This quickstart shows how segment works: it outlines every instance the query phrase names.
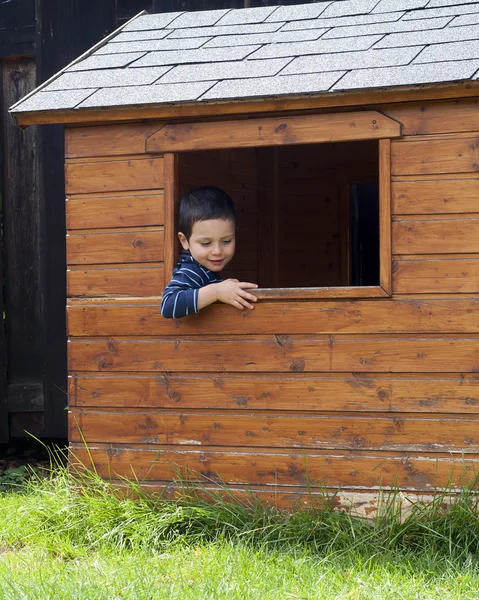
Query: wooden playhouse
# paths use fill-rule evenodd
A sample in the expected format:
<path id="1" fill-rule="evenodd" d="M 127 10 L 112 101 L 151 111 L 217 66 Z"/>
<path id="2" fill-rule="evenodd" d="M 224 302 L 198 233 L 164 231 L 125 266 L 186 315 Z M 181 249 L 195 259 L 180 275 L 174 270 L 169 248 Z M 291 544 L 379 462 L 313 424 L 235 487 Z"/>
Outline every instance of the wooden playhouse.
<path id="1" fill-rule="evenodd" d="M 19 125 L 66 123 L 66 191 L 70 446 L 78 458 L 88 462 L 88 452 L 104 477 L 138 476 L 146 486 L 165 487 L 183 467 L 190 469 L 208 486 L 220 479 L 236 490 L 251 489 L 284 506 L 328 487 L 348 496 L 394 486 L 421 494 L 452 483 L 457 487 L 472 480 L 479 464 L 479 4 L 426 0 L 335 0 L 316 4 L 137 16 L 11 109 Z M 176 205 L 182 191 L 200 185 L 220 185 L 235 199 L 239 215 L 237 253 L 227 275 L 259 283 L 257 307 L 250 313 L 219 303 L 181 320 L 164 320 L 158 312 L 162 291 L 172 272 L 178 250 L 175 227 Z"/>

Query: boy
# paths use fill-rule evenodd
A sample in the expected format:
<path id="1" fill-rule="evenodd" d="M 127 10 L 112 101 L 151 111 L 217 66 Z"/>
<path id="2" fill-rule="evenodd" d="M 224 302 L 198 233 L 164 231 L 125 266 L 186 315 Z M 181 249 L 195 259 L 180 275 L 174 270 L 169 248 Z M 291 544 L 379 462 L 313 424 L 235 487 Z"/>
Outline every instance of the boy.
<path id="1" fill-rule="evenodd" d="M 241 310 L 253 308 L 257 298 L 245 290 L 257 288 L 256 284 L 241 282 L 235 279 L 222 280 L 219 274 L 234 256 L 235 248 L 236 216 L 233 200 L 223 191 L 215 187 L 201 187 L 193 190 L 183 196 L 180 202 L 178 237 L 183 248 L 173 273 L 173 277 L 164 292 L 161 304 L 161 315 L 166 318 L 180 318 L 190 314 L 197 313 L 203 308 L 217 301 L 229 304 Z"/>

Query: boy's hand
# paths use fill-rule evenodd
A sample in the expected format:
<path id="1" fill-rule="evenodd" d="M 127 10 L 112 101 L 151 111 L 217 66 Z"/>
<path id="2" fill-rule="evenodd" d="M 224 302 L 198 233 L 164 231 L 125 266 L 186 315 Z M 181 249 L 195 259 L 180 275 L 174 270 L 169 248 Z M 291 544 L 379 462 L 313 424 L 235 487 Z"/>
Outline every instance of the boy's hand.
<path id="1" fill-rule="evenodd" d="M 253 309 L 257 299 L 258 298 L 244 290 L 250 289 L 254 289 L 258 287 L 256 284 L 245 282 L 241 282 L 236 279 L 227 279 L 222 282 L 217 284 L 217 295 L 218 301 L 229 304 L 241 310 L 245 308 Z"/>

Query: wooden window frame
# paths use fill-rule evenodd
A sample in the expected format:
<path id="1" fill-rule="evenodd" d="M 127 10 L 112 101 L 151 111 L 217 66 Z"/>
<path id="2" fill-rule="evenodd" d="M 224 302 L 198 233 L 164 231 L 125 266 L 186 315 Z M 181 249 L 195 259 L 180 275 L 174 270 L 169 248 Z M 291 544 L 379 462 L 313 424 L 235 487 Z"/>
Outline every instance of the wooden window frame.
<path id="1" fill-rule="evenodd" d="M 391 209 L 391 139 L 401 137 L 401 124 L 375 111 L 358 112 L 242 120 L 165 125 L 146 140 L 146 152 L 150 154 L 164 154 L 165 243 L 164 262 L 165 275 L 172 272 L 176 262 L 176 198 L 178 190 L 178 153 L 183 152 L 215 149 L 277 146 L 339 142 L 377 139 L 379 143 L 379 221 L 380 269 L 378 286 L 352 286 L 280 288 L 261 288 L 253 292 L 259 299 L 289 299 L 296 300 L 336 298 L 359 298 L 390 297 L 392 292 Z"/>

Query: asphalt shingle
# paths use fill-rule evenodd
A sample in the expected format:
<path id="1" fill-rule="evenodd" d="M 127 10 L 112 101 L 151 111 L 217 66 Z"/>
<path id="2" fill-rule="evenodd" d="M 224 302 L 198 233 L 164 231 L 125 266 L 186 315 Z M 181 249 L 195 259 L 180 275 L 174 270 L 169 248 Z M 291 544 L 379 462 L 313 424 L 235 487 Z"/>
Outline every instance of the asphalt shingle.
<path id="1" fill-rule="evenodd" d="M 100 89 L 89 97 L 78 106 L 80 107 L 99 107 L 111 106 L 151 104 L 162 103 L 167 103 L 197 100 L 212 84 L 212 82 L 193 82 L 195 83 L 179 84 L 157 85 L 137 87 L 121 87 Z"/>
<path id="2" fill-rule="evenodd" d="M 146 54 L 145 52 L 135 52 L 131 53 L 114 54 L 89 56 L 68 68 L 66 72 L 75 71 L 86 71 L 98 69 L 104 69 L 127 66 Z"/>
<path id="3" fill-rule="evenodd" d="M 425 48 L 414 61 L 417 63 L 433 63 L 445 61 L 455 61 L 459 69 L 463 60 L 479 58 L 479 44 L 477 40 L 472 41 L 458 42 L 433 45 Z M 442 65 L 438 65 L 438 68 L 442 68 Z"/>
<path id="4" fill-rule="evenodd" d="M 181 12 L 177 12 L 173 13 L 165 13 L 146 15 L 141 16 L 133 20 L 123 27 L 123 31 L 132 31 L 151 30 L 162 29 L 166 27 L 174 20 L 184 13 Z"/>
<path id="5" fill-rule="evenodd" d="M 260 33 L 267 33 L 277 31 L 284 24 L 280 23 L 261 23 L 259 24 L 236 25 L 222 26 L 218 25 L 214 27 L 195 28 L 187 29 L 172 30 L 168 37 L 169 39 L 178 38 L 212 37 L 216 36 L 245 35 Z"/>
<path id="6" fill-rule="evenodd" d="M 247 44 L 260 44 L 281 43 L 292 42 L 309 41 L 318 39 L 328 29 L 313 29 L 315 30 L 297 31 L 283 31 L 268 33 L 245 35 L 227 36 L 218 36 L 205 43 L 204 48 L 214 47 L 244 45 Z"/>
<path id="7" fill-rule="evenodd" d="M 471 78 L 479 66 L 479 60 L 474 61 L 446 62 L 439 65 L 434 63 L 422 64 L 412 64 L 407 66 L 391 67 L 376 69 L 366 69 L 348 72 L 337 84 L 333 86 L 332 90 L 342 90 L 364 88 L 376 88 L 406 85 L 412 85 L 450 81 L 458 81 Z"/>
<path id="8" fill-rule="evenodd" d="M 254 23 L 262 23 L 274 12 L 279 8 L 275 6 L 273 7 L 268 7 L 248 8 L 232 10 L 218 21 L 218 25 L 234 25 Z"/>
<path id="9" fill-rule="evenodd" d="M 377 6 L 373 9 L 372 13 L 377 13 L 397 11 L 408 10 L 419 8 L 424 8 L 428 4 L 429 0 L 381 0 Z"/>
<path id="10" fill-rule="evenodd" d="M 429 19 L 434 17 L 451 16 L 479 12 L 479 3 L 475 2 L 474 4 L 468 5 L 457 5 L 457 4 L 441 8 L 427 8 L 423 10 L 415 10 L 408 13 L 404 16 L 404 20 L 415 19 Z"/>
<path id="11" fill-rule="evenodd" d="M 16 109 L 16 112 L 23 112 L 38 111 L 68 109 L 74 108 L 83 100 L 96 91 L 96 89 L 83 89 L 81 90 L 55 91 L 54 92 L 40 91 L 23 101 L 20 106 Z"/>
<path id="12" fill-rule="evenodd" d="M 372 36 L 363 36 L 355 38 L 351 38 L 324 40 L 320 40 L 309 42 L 274 44 L 264 46 L 249 56 L 250 59 L 259 59 L 281 57 L 303 55 L 343 52 L 368 49 L 382 37 L 379 35 Z"/>
<path id="13" fill-rule="evenodd" d="M 66 72 L 43 89 L 46 91 L 93 88 L 146 85 L 152 84 L 168 71 L 171 67 L 155 67 L 154 68 L 118 69 L 72 72 Z"/>
<path id="14" fill-rule="evenodd" d="M 459 16 L 454 17 L 452 21 L 450 22 L 449 27 L 459 27 L 468 26 L 474 24 L 479 24 L 479 12 L 477 13 Z"/>
<path id="15" fill-rule="evenodd" d="M 406 13 L 402 12 L 396 12 L 392 13 L 383 13 L 341 17 L 326 19 L 321 18 L 316 20 L 294 21 L 286 23 L 281 29 L 282 31 L 301 30 L 321 27 L 328 27 L 359 26 L 367 24 L 381 23 L 384 22 L 397 21 Z"/>
<path id="16" fill-rule="evenodd" d="M 224 9 L 220 10 L 215 10 L 192 12 L 187 12 L 170 22 L 166 27 L 170 29 L 212 26 L 216 24 L 220 19 L 228 13 L 231 9 Z"/>
<path id="17" fill-rule="evenodd" d="M 231 60 L 241 60 L 245 58 L 260 47 L 258 44 L 251 46 L 240 46 L 229 48 L 213 48 L 193 50 L 161 52 L 151 52 L 147 54 L 140 60 L 135 63 L 135 67 L 183 64 L 188 63 L 219 62 Z"/>
<path id="18" fill-rule="evenodd" d="M 427 20 L 397 21 L 380 23 L 365 25 L 359 25 L 347 27 L 334 27 L 321 37 L 324 39 L 359 36 L 366 35 L 407 32 L 413 32 L 438 28 L 442 30 L 454 17 L 441 17 Z M 376 46 L 379 47 L 383 40 L 380 40 Z M 416 45 L 418 41 L 418 37 L 415 33 Z"/>
<path id="19" fill-rule="evenodd" d="M 204 100 L 235 98 L 242 96 L 248 97 L 269 96 L 319 92 L 328 90 L 345 72 L 330 72 L 304 75 L 283 76 L 253 79 L 248 80 L 240 79 L 224 81 L 219 82 L 199 99 Z"/>
<path id="20" fill-rule="evenodd" d="M 400 33 L 388 35 L 375 45 L 375 48 L 394 48 L 413 45 L 418 45 L 419 38 L 422 44 L 435 44 L 459 41 L 468 40 L 475 40 L 479 48 L 479 25 L 459 28 L 451 28 L 426 31 L 422 31 L 419 37 L 416 32 L 406 33 Z"/>
<path id="21" fill-rule="evenodd" d="M 290 62 L 291 58 L 281 58 L 262 61 L 224 62 L 209 64 L 181 65 L 175 67 L 157 82 L 160 83 L 171 83 L 195 81 L 217 80 L 243 78 L 255 78 L 275 75 Z"/>
<path id="22" fill-rule="evenodd" d="M 121 32 L 113 38 L 113 40 L 108 43 L 132 42 L 144 40 L 159 40 L 165 37 L 170 34 L 170 31 L 165 29 L 149 30 L 139 31 L 125 32 Z"/>
<path id="23" fill-rule="evenodd" d="M 266 20 L 266 22 L 275 21 L 291 21 L 317 18 L 322 14 L 331 3 L 332 2 L 324 2 L 318 3 L 289 6 L 281 6 L 271 15 Z"/>
<path id="24" fill-rule="evenodd" d="M 419 54 L 423 47 L 411 47 L 407 48 L 402 48 L 399 53 L 397 49 L 373 50 L 354 52 L 348 52 L 329 55 L 322 55 L 302 56 L 294 59 L 281 73 L 283 75 L 298 73 L 310 73 L 330 71 L 361 69 L 369 69 L 388 66 L 407 65 Z"/>
<path id="25" fill-rule="evenodd" d="M 322 15 L 323 18 L 351 15 L 356 15 L 368 13 L 378 4 L 378 0 L 341 0 L 343 1 L 331 3 Z"/>
<path id="26" fill-rule="evenodd" d="M 429 0 L 428 8 L 444 7 L 445 6 L 468 4 L 473 4 L 477 3 L 477 0 Z"/>
<path id="27" fill-rule="evenodd" d="M 175 39 L 147 40 L 115 43 L 111 42 L 101 47 L 94 55 L 133 52 L 166 51 L 196 49 L 212 38 L 192 38 L 190 39 Z"/>

